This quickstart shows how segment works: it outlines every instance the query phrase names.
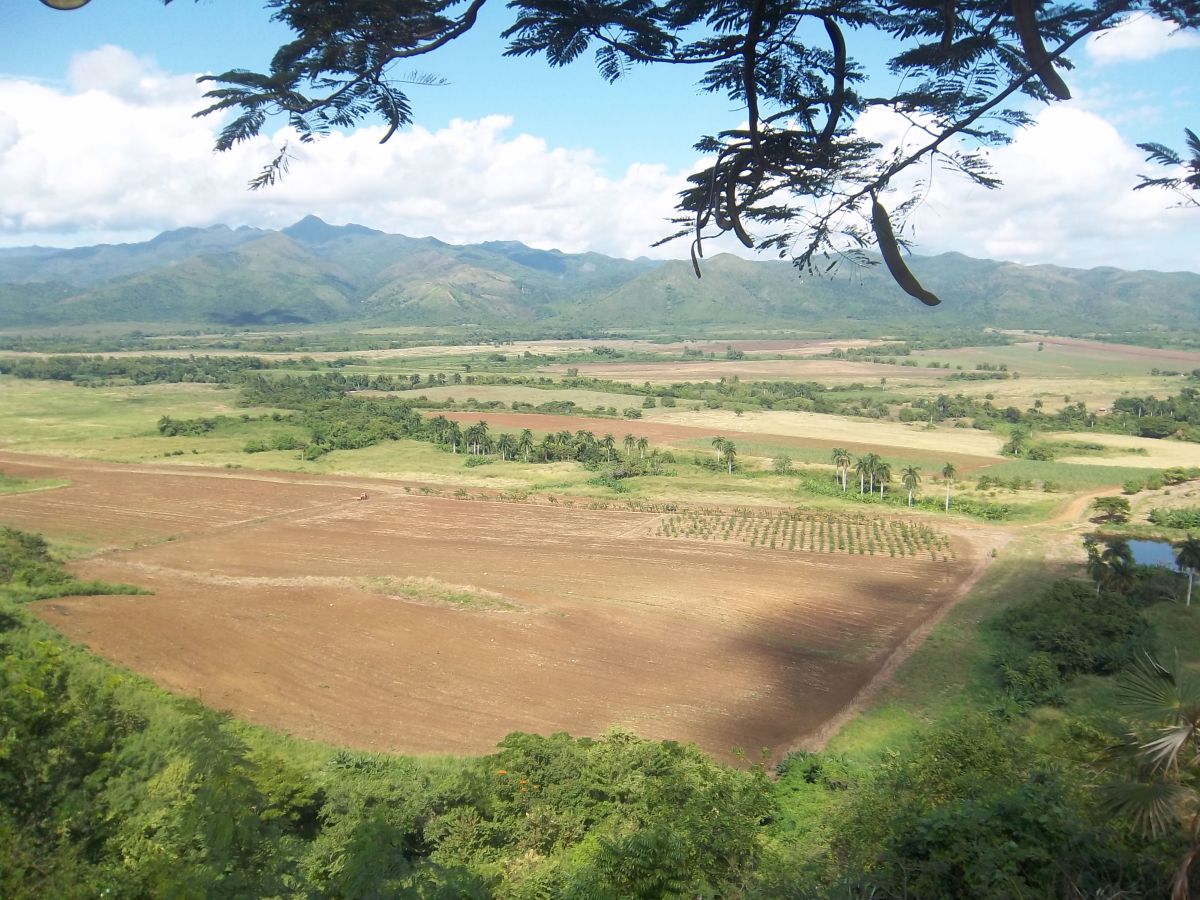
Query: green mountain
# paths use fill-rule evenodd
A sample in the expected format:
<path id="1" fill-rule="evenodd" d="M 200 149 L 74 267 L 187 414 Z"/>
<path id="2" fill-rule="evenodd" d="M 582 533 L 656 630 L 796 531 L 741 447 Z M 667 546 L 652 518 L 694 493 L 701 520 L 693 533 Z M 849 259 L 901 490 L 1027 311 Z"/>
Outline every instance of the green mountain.
<path id="1" fill-rule="evenodd" d="M 128 322 L 235 326 L 296 323 L 335 323 L 636 330 L 704 327 L 861 329 L 913 325 L 1046 329 L 1060 332 L 1145 330 L 1200 331 L 1200 274 L 1026 266 L 949 254 L 911 260 L 925 286 L 942 296 L 942 306 L 927 310 L 899 291 L 881 266 L 842 270 L 836 277 L 803 277 L 785 261 L 749 261 L 725 254 L 704 261 L 699 281 L 688 263 L 616 259 L 593 253 L 575 254 L 538 250 L 513 241 L 456 246 L 431 238 L 412 238 L 355 225 L 332 226 L 311 215 L 280 232 L 220 226 L 169 231 L 146 243 L 59 250 L 37 247 L 0 250 L 0 328 Z"/>

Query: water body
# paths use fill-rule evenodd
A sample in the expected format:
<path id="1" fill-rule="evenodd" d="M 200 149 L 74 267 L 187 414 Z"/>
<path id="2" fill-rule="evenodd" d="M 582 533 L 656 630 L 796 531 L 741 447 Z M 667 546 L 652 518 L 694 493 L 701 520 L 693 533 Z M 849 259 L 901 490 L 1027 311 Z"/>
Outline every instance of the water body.
<path id="1" fill-rule="evenodd" d="M 1159 566 L 1175 569 L 1176 550 L 1170 542 L 1149 540 L 1129 540 L 1128 545 L 1137 564 Z"/>

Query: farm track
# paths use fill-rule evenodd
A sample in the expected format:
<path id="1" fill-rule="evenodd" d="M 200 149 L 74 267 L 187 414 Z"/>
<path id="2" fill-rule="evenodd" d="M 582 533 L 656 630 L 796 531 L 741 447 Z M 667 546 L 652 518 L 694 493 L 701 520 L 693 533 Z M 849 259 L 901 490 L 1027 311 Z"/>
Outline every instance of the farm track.
<path id="1" fill-rule="evenodd" d="M 955 600 L 995 532 L 966 528 L 951 534 L 956 561 L 791 552 L 653 536 L 660 513 L 475 499 L 468 501 L 404 492 L 404 483 L 364 479 L 110 464 L 0 452 L 5 470 L 19 476 L 67 478 L 69 487 L 0 497 L 0 522 L 105 549 L 103 554 L 71 564 L 79 576 L 142 584 L 155 595 L 56 599 L 35 605 L 38 614 L 70 637 L 165 686 L 257 723 L 301 736 L 370 749 L 425 753 L 484 753 L 511 730 L 596 734 L 617 723 L 650 737 L 690 740 L 727 759 L 733 746 L 779 755 L 837 715 L 924 624 Z M 505 599 L 505 609 L 483 609 L 388 595 L 366 587 L 369 579 L 430 580 Z"/>

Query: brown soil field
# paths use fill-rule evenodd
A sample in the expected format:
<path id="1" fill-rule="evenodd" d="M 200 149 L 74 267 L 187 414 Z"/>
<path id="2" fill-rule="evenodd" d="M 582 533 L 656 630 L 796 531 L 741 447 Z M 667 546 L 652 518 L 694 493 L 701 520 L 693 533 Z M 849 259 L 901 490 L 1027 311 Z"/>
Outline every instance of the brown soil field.
<path id="1" fill-rule="evenodd" d="M 877 382 L 882 376 L 898 383 L 907 381 L 932 382 L 945 377 L 943 370 L 834 359 L 808 359 L 798 356 L 781 359 L 749 357 L 741 360 L 698 360 L 692 361 L 583 363 L 575 366 L 581 376 L 612 379 L 617 381 L 663 383 L 715 381 L 735 376 L 746 381 L 759 380 Z M 565 374 L 568 367 L 564 365 L 546 365 L 538 371 L 553 374 Z"/>
<path id="2" fill-rule="evenodd" d="M 796 552 L 655 536 L 656 513 L 411 495 L 397 482 L 199 469 L 187 471 L 0 453 L 5 471 L 16 476 L 70 479 L 63 489 L 0 497 L 0 522 L 57 537 L 86 535 L 105 551 L 71 565 L 80 576 L 141 584 L 155 595 L 65 598 L 35 604 L 37 614 L 76 641 L 170 689 L 256 723 L 303 737 L 368 749 L 421 753 L 486 753 L 510 730 L 599 734 L 611 725 L 627 726 L 648 737 L 692 741 L 728 760 L 737 746 L 755 760 L 763 747 L 776 757 L 816 733 L 865 687 L 912 634 L 966 591 L 984 568 L 994 533 L 966 528 L 951 535 L 955 561 Z M 388 593 L 370 579 L 419 579 L 481 598 L 478 603 Z"/>

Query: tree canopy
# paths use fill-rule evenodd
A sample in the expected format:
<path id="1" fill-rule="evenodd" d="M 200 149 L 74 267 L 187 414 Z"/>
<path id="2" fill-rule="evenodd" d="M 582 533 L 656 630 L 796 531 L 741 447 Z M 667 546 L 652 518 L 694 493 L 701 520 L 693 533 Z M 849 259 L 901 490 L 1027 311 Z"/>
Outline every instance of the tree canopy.
<path id="1" fill-rule="evenodd" d="M 1000 186 L 985 160 L 986 148 L 1010 141 L 1013 129 L 1031 121 L 1020 97 L 1052 102 L 1070 99 L 1068 52 L 1081 41 L 1137 13 L 1151 13 L 1181 28 L 1200 28 L 1198 0 L 1108 0 L 1047 6 L 1035 0 L 809 0 L 720 0 L 653 3 L 648 0 L 512 0 L 510 25 L 501 33 L 509 56 L 542 56 L 552 67 L 564 66 L 591 52 L 601 77 L 614 82 L 636 66 L 695 66 L 701 90 L 723 94 L 742 112 L 742 122 L 698 137 L 694 146 L 712 160 L 680 195 L 673 239 L 689 239 L 697 274 L 705 240 L 730 231 L 745 245 L 790 257 L 806 273 L 827 270 L 842 260 L 872 262 L 866 251 L 876 247 L 899 286 L 928 305 L 939 302 L 906 268 L 896 227 L 920 196 L 904 198 L 889 212 L 881 200 L 893 179 L 916 166 L 949 168 L 987 189 Z M 216 143 L 221 151 L 254 137 L 282 116 L 302 143 L 373 120 L 386 123 L 385 140 L 415 119 L 407 87 L 438 82 L 438 76 L 405 69 L 475 28 L 484 0 L 266 0 L 273 18 L 293 29 L 296 38 L 278 49 L 266 73 L 238 69 L 207 77 L 209 106 L 200 113 L 232 112 Z M 855 119 L 870 108 L 885 108 L 908 119 L 920 141 L 889 156 L 854 130 Z M 1166 146 L 1146 144 L 1151 160 L 1186 172 L 1143 180 L 1142 186 L 1196 189 L 1189 163 Z M 272 184 L 286 171 L 290 158 L 286 144 L 251 183 L 254 189 Z M 882 65 L 882 52 L 898 86 L 880 94 L 864 66 Z"/>

